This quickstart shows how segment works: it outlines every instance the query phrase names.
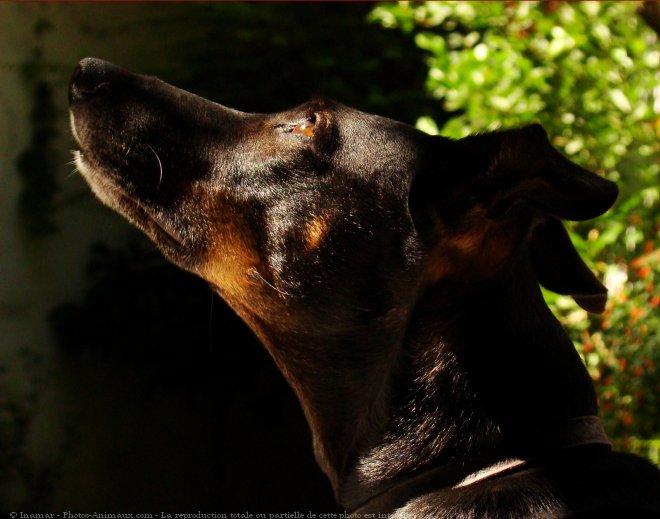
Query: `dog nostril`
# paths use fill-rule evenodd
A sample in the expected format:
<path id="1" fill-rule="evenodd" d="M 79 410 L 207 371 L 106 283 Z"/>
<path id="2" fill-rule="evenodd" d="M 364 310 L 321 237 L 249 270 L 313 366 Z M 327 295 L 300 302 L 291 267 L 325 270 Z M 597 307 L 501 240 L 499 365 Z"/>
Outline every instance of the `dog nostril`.
<path id="1" fill-rule="evenodd" d="M 81 86 L 75 85 L 75 91 L 76 95 L 81 98 L 104 94 L 110 91 L 110 86 L 108 82 L 104 82 L 92 87 Z"/>
<path id="2" fill-rule="evenodd" d="M 110 84 L 107 80 L 104 67 L 99 65 L 104 63 L 99 60 L 85 59 L 80 62 L 76 67 L 72 75 L 69 85 L 68 95 L 70 104 L 94 97 L 98 97 L 107 94 L 110 90 Z"/>

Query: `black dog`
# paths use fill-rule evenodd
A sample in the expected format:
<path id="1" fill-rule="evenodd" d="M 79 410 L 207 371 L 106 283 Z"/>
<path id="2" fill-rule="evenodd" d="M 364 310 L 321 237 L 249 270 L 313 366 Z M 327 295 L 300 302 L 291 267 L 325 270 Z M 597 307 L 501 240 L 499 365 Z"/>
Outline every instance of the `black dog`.
<path id="1" fill-rule="evenodd" d="M 660 515 L 660 472 L 640 458 L 613 452 L 597 418 L 596 398 L 589 376 L 570 341 L 544 303 L 538 285 L 572 297 L 588 311 L 603 311 L 607 292 L 577 255 L 560 220 L 591 219 L 607 210 L 617 197 L 617 186 L 573 164 L 552 148 L 540 125 L 470 137 L 457 141 L 426 135 L 409 126 L 318 98 L 282 114 L 244 114 L 96 59 L 84 59 L 75 70 L 69 89 L 73 133 L 80 146 L 75 163 L 99 198 L 145 232 L 172 262 L 206 279 L 259 336 L 297 394 L 312 430 L 317 461 L 332 483 L 339 504 L 359 518 L 387 512 L 396 517 L 462 518 L 649 517 Z"/>

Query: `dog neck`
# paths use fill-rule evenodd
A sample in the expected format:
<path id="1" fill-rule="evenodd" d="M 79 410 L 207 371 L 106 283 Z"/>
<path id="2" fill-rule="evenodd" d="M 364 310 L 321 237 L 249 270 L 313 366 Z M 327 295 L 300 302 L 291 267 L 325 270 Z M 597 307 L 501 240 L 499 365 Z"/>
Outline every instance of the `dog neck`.
<path id="1" fill-rule="evenodd" d="M 546 432 L 546 446 L 528 459 L 518 458 L 497 459 L 494 463 L 486 456 L 466 461 L 460 460 L 427 469 L 383 486 L 362 501 L 346 502 L 346 508 L 357 517 L 363 517 L 367 514 L 372 514 L 403 509 L 405 516 L 408 509 L 406 504 L 426 494 L 464 488 L 537 468 L 546 464 L 549 460 L 556 461 L 567 456 L 574 460 L 576 453 L 575 448 L 580 447 L 582 455 L 592 453 L 602 455 L 603 451 L 610 451 L 612 446 L 605 433 L 600 419 L 595 416 L 581 416 L 562 422 Z"/>
<path id="2" fill-rule="evenodd" d="M 438 285 L 423 293 L 411 311 L 394 319 L 370 323 L 347 334 L 330 337 L 285 336 L 265 339 L 269 350 L 297 394 L 311 428 L 317 460 L 329 478 L 339 503 L 349 508 L 408 475 L 461 460 L 486 465 L 507 459 L 526 457 L 543 449 L 543 431 L 553 424 L 598 413 L 592 383 L 569 338 L 545 304 L 525 254 L 494 278 L 471 286 Z"/>

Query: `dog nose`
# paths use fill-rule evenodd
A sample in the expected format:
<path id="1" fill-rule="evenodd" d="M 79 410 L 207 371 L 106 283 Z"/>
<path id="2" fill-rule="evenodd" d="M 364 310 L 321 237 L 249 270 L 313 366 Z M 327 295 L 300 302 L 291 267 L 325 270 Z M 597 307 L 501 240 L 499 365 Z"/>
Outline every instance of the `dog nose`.
<path id="1" fill-rule="evenodd" d="M 105 95 L 112 90 L 112 78 L 122 69 L 106 61 L 95 58 L 85 58 L 79 62 L 74 71 L 71 78 L 68 91 L 69 103 L 71 105 L 77 102 Z"/>

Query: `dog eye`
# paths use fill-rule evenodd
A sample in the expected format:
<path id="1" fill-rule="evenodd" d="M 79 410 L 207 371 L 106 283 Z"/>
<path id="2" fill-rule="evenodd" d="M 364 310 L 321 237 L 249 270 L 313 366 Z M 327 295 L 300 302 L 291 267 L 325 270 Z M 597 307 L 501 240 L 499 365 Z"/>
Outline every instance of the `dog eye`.
<path id="1" fill-rule="evenodd" d="M 312 114 L 307 117 L 292 121 L 294 122 L 276 124 L 272 127 L 286 133 L 290 133 L 298 135 L 301 135 L 310 139 L 314 137 L 317 123 L 317 114 Z"/>
<path id="2" fill-rule="evenodd" d="M 305 120 L 297 123 L 290 129 L 291 133 L 303 135 L 310 138 L 314 135 L 315 126 L 315 122 L 309 118 Z"/>

